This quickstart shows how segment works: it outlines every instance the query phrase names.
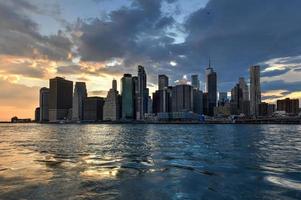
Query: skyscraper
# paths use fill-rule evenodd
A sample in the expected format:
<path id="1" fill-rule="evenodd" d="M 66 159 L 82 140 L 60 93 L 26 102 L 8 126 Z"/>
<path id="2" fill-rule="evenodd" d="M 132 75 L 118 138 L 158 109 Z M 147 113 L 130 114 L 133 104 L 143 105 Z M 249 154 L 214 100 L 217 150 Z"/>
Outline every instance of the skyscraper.
<path id="1" fill-rule="evenodd" d="M 258 116 L 259 112 L 258 110 L 258 106 L 261 102 L 261 97 L 260 78 L 260 66 L 251 66 L 250 69 L 250 114 L 254 116 Z"/>
<path id="2" fill-rule="evenodd" d="M 242 95 L 243 101 L 249 101 L 249 89 L 247 83 L 246 83 L 244 78 L 242 77 L 240 77 L 239 80 L 239 87 L 240 87 L 242 91 Z"/>
<path id="3" fill-rule="evenodd" d="M 208 102 L 207 107 L 208 107 L 206 115 L 213 116 L 214 114 L 214 107 L 216 107 L 217 99 L 217 75 L 216 73 L 210 65 L 210 61 L 209 63 L 209 67 L 208 67 L 205 72 L 206 78 L 205 76 L 206 82 L 206 87 L 205 89 L 208 94 Z"/>
<path id="4" fill-rule="evenodd" d="M 158 86 L 159 88 L 157 89 L 162 90 L 167 87 L 168 87 L 169 83 L 169 80 L 167 76 L 165 75 L 159 75 L 158 78 Z"/>
<path id="5" fill-rule="evenodd" d="M 176 86 L 172 88 L 172 112 L 186 112 L 193 111 L 193 87 L 190 85 L 185 85 L 181 84 L 183 85 L 176 85 Z"/>
<path id="6" fill-rule="evenodd" d="M 60 77 L 55 77 L 57 78 L 50 79 L 50 83 L 49 104 L 49 121 L 52 122 L 56 122 L 58 121 L 67 119 L 69 109 L 72 109 L 73 88 L 73 82 Z"/>
<path id="7" fill-rule="evenodd" d="M 203 92 L 196 88 L 194 88 L 193 91 L 193 112 L 199 114 L 203 114 Z"/>
<path id="8" fill-rule="evenodd" d="M 120 116 L 119 115 L 120 111 L 120 107 L 119 96 L 117 89 L 117 82 L 118 81 L 114 80 L 112 82 L 112 87 L 109 91 L 105 100 L 103 111 L 103 119 L 106 120 L 114 121 L 119 120 Z"/>
<path id="9" fill-rule="evenodd" d="M 199 90 L 200 88 L 200 84 L 199 80 L 198 75 L 194 74 L 196 75 L 192 75 L 191 78 L 191 84 L 195 90 L 196 89 Z"/>
<path id="10" fill-rule="evenodd" d="M 121 87 L 122 105 L 122 119 L 125 120 L 133 120 L 134 118 L 134 97 L 133 82 L 132 75 L 130 74 L 124 74 L 124 75 L 121 80 Z"/>
<path id="11" fill-rule="evenodd" d="M 147 77 L 143 66 L 138 66 L 138 87 L 137 102 L 136 119 L 139 120 L 143 120 L 144 118 L 144 114 L 147 113 L 148 103 L 148 96 L 147 81 Z"/>
<path id="12" fill-rule="evenodd" d="M 83 112 L 84 110 L 83 105 L 84 101 L 87 97 L 87 93 L 86 86 L 85 82 L 76 82 L 74 90 L 73 102 L 72 113 L 72 120 L 76 121 L 80 121 L 83 120 Z"/>
<path id="13" fill-rule="evenodd" d="M 49 121 L 49 94 L 50 92 L 49 88 L 44 87 L 40 89 L 40 96 L 39 100 L 40 112 L 40 120 L 38 121 L 42 122 L 46 122 Z"/>
<path id="14" fill-rule="evenodd" d="M 103 120 L 103 114 L 104 98 L 100 97 L 87 97 L 84 101 L 84 105 L 83 120 L 85 121 L 94 122 Z"/>

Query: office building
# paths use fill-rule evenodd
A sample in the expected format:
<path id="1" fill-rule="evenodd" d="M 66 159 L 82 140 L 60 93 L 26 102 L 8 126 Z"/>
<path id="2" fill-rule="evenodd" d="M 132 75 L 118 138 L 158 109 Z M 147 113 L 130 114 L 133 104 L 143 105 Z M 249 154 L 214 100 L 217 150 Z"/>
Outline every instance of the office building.
<path id="1" fill-rule="evenodd" d="M 119 93 L 118 94 L 117 87 L 117 82 L 118 81 L 114 80 L 112 82 L 112 87 L 109 91 L 105 100 L 103 111 L 103 119 L 105 120 L 112 121 L 116 121 L 120 119 L 120 114 L 119 116 L 120 110 Z"/>
<path id="2" fill-rule="evenodd" d="M 192 112 L 193 110 L 193 87 L 189 85 L 176 85 L 176 86 L 172 88 L 172 112 Z"/>
<path id="3" fill-rule="evenodd" d="M 214 114 L 214 107 L 216 107 L 217 99 L 217 75 L 216 73 L 210 65 L 209 63 L 209 67 L 208 67 L 205 72 L 206 78 L 205 76 L 206 82 L 206 86 L 205 90 L 207 93 L 207 101 L 206 110 L 205 114 L 211 116 L 215 115 Z"/>
<path id="4" fill-rule="evenodd" d="M 35 110 L 35 122 L 40 122 L 40 107 L 37 107 Z"/>
<path id="5" fill-rule="evenodd" d="M 239 80 L 239 86 L 242 91 L 242 100 L 245 101 L 249 101 L 249 88 L 243 77 L 240 77 Z"/>
<path id="6" fill-rule="evenodd" d="M 72 120 L 75 121 L 79 121 L 83 120 L 83 109 L 84 111 L 83 104 L 84 101 L 87 97 L 87 91 L 85 82 L 76 82 L 74 90 L 73 100 L 72 115 Z"/>
<path id="7" fill-rule="evenodd" d="M 295 99 L 285 98 L 287 99 L 277 100 L 277 111 L 284 111 L 288 114 L 293 114 L 295 115 L 299 113 L 299 99 Z"/>
<path id="8" fill-rule="evenodd" d="M 250 114 L 253 116 L 258 116 L 259 113 L 258 106 L 261 102 L 261 97 L 260 78 L 260 66 L 251 66 L 250 69 Z"/>
<path id="9" fill-rule="evenodd" d="M 196 75 L 192 75 L 191 78 L 191 84 L 193 88 L 199 90 L 200 88 L 200 82 L 198 76 L 199 75 L 194 74 Z"/>
<path id="10" fill-rule="evenodd" d="M 203 114 L 203 92 L 198 89 L 199 88 L 194 88 L 193 91 L 193 112 L 199 114 Z"/>
<path id="11" fill-rule="evenodd" d="M 132 76 L 131 74 L 124 74 L 124 75 L 121 80 L 121 87 L 122 109 L 122 116 L 121 116 L 123 120 L 134 120 L 134 95 L 134 86 Z"/>
<path id="12" fill-rule="evenodd" d="M 56 122 L 62 120 L 67 120 L 67 119 L 69 112 L 72 108 L 73 88 L 73 82 L 60 77 L 55 77 L 57 78 L 50 79 L 50 83 L 49 104 L 49 121 L 52 122 Z"/>
<path id="13" fill-rule="evenodd" d="M 169 85 L 169 80 L 167 76 L 165 75 L 159 75 L 158 78 L 158 88 L 159 90 L 163 90 L 163 89 L 168 87 Z"/>
<path id="14" fill-rule="evenodd" d="M 38 121 L 43 122 L 48 122 L 49 120 L 49 98 L 50 90 L 48 88 L 44 87 L 40 89 L 39 101 L 40 111 L 40 120 Z"/>
<path id="15" fill-rule="evenodd" d="M 87 97 L 84 101 L 84 109 L 83 120 L 87 122 L 91 122 L 102 121 L 103 119 L 103 114 L 104 98 L 100 97 Z"/>
<path id="16" fill-rule="evenodd" d="M 144 114 L 147 113 L 148 103 L 148 92 L 149 94 L 147 87 L 147 77 L 143 66 L 138 66 L 138 88 L 137 101 L 136 120 L 143 120 L 144 118 Z"/>

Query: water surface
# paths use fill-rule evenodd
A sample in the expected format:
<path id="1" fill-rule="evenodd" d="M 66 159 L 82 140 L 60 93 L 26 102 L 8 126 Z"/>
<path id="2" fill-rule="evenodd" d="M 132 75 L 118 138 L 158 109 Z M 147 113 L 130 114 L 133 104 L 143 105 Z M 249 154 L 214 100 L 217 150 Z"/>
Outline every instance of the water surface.
<path id="1" fill-rule="evenodd" d="M 301 199 L 301 126 L 293 125 L 143 125 L 52 125 L 27 124 L 0 124 L 0 199 L 150 199 L 295 199 Z"/>

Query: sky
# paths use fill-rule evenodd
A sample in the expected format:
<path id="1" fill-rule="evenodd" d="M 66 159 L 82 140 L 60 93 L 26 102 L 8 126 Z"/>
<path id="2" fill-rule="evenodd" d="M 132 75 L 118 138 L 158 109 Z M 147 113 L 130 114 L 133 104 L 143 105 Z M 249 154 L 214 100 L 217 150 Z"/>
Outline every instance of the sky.
<path id="1" fill-rule="evenodd" d="M 34 110 L 38 105 L 40 87 L 48 87 L 50 78 L 61 76 L 73 81 L 85 81 L 90 96 L 106 96 L 106 92 L 110 89 L 112 79 L 119 81 L 124 73 L 137 74 L 137 65 L 144 65 L 148 76 L 148 85 L 153 92 L 157 87 L 157 74 L 167 74 L 170 78 L 170 84 L 174 85 L 177 81 L 198 73 L 203 87 L 204 71 L 208 64 L 209 56 L 218 76 L 218 91 L 230 91 L 238 81 L 238 77 L 244 77 L 249 82 L 249 65 L 261 65 L 261 80 L 263 101 L 272 102 L 285 97 L 301 98 L 301 14 L 300 10 L 301 0 L 284 1 L 280 0 L 128 0 L 54 0 L 50 1 L 38 0 L 0 0 L 0 121 L 7 120 L 16 115 L 21 118 L 34 117 Z"/>

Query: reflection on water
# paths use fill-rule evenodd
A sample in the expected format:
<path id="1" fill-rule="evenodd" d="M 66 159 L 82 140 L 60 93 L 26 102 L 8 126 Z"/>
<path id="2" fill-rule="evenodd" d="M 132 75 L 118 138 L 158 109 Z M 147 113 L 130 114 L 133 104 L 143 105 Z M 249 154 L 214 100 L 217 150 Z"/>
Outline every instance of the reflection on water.
<path id="1" fill-rule="evenodd" d="M 0 124 L 0 199 L 170 199 L 301 199 L 301 126 L 258 125 L 47 125 L 25 124 Z"/>

